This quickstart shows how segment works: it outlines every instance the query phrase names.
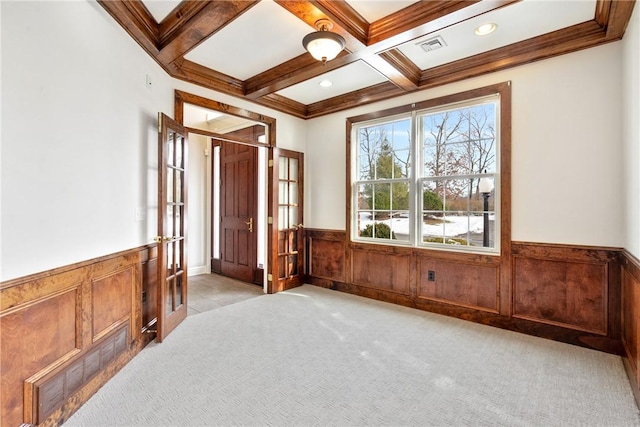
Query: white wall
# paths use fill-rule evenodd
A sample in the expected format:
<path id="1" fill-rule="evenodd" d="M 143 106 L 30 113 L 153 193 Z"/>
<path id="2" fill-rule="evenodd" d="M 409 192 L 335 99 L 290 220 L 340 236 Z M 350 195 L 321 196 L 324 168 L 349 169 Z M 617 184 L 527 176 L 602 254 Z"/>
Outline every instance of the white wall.
<path id="1" fill-rule="evenodd" d="M 171 79 L 96 2 L 0 2 L 2 110 L 1 117 L 0 280 L 6 280 L 148 244 L 156 233 L 156 175 L 157 151 L 156 114 L 159 110 L 173 117 L 174 88 L 277 118 L 277 146 L 305 152 L 305 225 L 310 228 L 345 229 L 345 118 L 351 116 L 507 80 L 513 80 L 513 240 L 519 240 L 627 247 L 633 254 L 640 255 L 639 197 L 638 72 L 638 7 L 624 41 L 596 48 L 312 120 L 305 121 L 181 81 Z M 199 218 L 189 229 L 191 266 L 207 263 L 201 238 L 207 232 L 206 223 Z M 205 163 L 203 150 L 192 150 L 191 165 Z M 191 208 L 201 213 L 204 195 L 189 195 L 201 205 Z M 152 88 L 146 87 L 146 75 L 151 76 Z"/>
<path id="2" fill-rule="evenodd" d="M 2 53 L 1 216 L 0 280 L 7 280 L 136 247 L 149 243 L 157 233 L 157 111 L 173 116 L 174 88 L 277 118 L 277 146 L 300 151 L 305 150 L 305 122 L 235 98 L 170 78 L 114 20 L 95 1 L 84 1 L 16 2 L 0 1 Z M 193 167 L 189 198 L 190 225 L 188 230 L 190 266 L 198 271 L 206 268 L 206 191 L 203 168 L 206 163 L 201 141 L 193 141 L 199 148 L 190 150 L 190 162 Z M 151 89 L 146 86 L 146 75 L 151 77 Z"/>
<path id="3" fill-rule="evenodd" d="M 622 145 L 621 116 L 622 110 L 621 61 L 622 43 L 618 42 L 433 89 L 311 120 L 307 127 L 307 188 L 314 188 L 307 196 L 305 208 L 307 227 L 345 230 L 345 137 L 347 117 L 437 97 L 508 80 L 512 81 L 512 239 L 518 241 L 595 245 L 619 247 L 623 246 L 622 209 L 624 198 L 621 167 Z"/>
<path id="4" fill-rule="evenodd" d="M 623 145 L 624 172 L 623 179 L 625 191 L 624 223 L 626 228 L 624 247 L 636 257 L 640 259 L 640 105 L 640 6 L 636 3 L 631 21 L 628 27 L 623 40 L 623 103 L 624 107 L 623 120 Z"/>
<path id="5" fill-rule="evenodd" d="M 1 248 L 0 279 L 5 280 L 132 248 L 147 243 L 155 231 L 157 140 L 157 111 L 173 114 L 173 92 L 171 79 L 115 22 L 96 2 L 3 2 L 1 30 L 2 48 L 2 81 Z M 146 75 L 151 77 L 152 89 L 146 87 Z M 137 219 L 137 211 L 147 217 L 141 220 Z"/>
<path id="6" fill-rule="evenodd" d="M 204 155 L 204 150 L 210 147 L 209 139 L 201 135 L 189 134 L 188 179 L 187 210 L 188 216 L 187 230 L 188 258 L 188 275 L 201 274 L 209 272 L 208 259 L 208 240 L 207 236 L 209 232 L 209 207 L 210 199 L 205 191 L 209 186 L 208 164 L 211 158 Z"/>

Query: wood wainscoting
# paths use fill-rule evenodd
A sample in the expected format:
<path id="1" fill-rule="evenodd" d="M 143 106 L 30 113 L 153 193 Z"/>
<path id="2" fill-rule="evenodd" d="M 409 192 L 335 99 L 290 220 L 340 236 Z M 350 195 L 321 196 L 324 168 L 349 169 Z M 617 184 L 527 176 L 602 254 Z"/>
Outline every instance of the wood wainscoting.
<path id="1" fill-rule="evenodd" d="M 622 356 L 637 402 L 640 407 L 640 261 L 622 249 L 553 244 L 511 242 L 510 273 L 502 275 L 505 264 L 497 257 L 411 248 L 349 242 L 345 231 L 305 229 L 307 282 L 319 286 L 485 324 L 606 352 Z"/>
<path id="2" fill-rule="evenodd" d="M 622 263 L 622 340 L 625 351 L 625 365 L 637 403 L 640 407 L 640 261 L 628 252 L 624 250 Z"/>
<path id="3" fill-rule="evenodd" d="M 497 256 L 460 253 L 413 248 L 349 242 L 345 231 L 306 229 L 308 283 L 460 318 L 620 355 L 624 352 L 621 340 L 621 288 L 620 249 L 583 247 L 567 245 L 511 242 L 511 263 L 505 263 Z M 510 269 L 509 274 L 502 274 L 506 264 Z"/>
<path id="4" fill-rule="evenodd" d="M 59 425 L 148 343 L 153 336 L 142 331 L 155 321 L 155 248 L 151 246 L 138 248 L 5 282 L 0 284 L 0 374 L 2 378 L 2 406 L 0 410 L 2 425 L 10 426 L 27 425 Z"/>

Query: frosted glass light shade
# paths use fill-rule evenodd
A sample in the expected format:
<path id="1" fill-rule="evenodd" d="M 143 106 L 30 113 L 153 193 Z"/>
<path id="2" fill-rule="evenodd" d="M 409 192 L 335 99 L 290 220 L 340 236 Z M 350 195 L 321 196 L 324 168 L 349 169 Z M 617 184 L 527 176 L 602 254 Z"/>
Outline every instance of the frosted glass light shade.
<path id="1" fill-rule="evenodd" d="M 328 31 L 317 31 L 304 36 L 302 43 L 304 48 L 317 60 L 325 62 L 333 59 L 345 48 L 345 40 L 338 34 Z"/>
<path id="2" fill-rule="evenodd" d="M 482 193 L 490 193 L 494 188 L 494 186 L 492 180 L 486 177 L 484 177 L 480 179 L 479 184 L 479 192 Z"/>

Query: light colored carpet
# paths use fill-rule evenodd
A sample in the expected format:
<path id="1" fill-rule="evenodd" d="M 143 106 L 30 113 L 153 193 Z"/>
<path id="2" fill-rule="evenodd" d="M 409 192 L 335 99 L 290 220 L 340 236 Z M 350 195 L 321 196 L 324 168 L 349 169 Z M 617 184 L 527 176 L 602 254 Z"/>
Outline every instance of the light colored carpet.
<path id="1" fill-rule="evenodd" d="M 161 344 L 150 344 L 68 420 L 65 426 L 197 426 L 210 425 L 353 426 L 375 425 L 416 426 L 640 426 L 640 416 L 620 358 L 612 355 L 306 285 L 287 292 L 261 296 L 189 317 Z"/>

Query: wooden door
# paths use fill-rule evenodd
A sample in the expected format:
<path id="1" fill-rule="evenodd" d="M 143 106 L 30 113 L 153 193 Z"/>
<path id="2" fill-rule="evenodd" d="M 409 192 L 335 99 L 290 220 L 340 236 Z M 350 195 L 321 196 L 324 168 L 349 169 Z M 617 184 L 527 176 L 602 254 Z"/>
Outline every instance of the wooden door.
<path id="1" fill-rule="evenodd" d="M 275 148 L 271 148 L 270 153 L 270 181 L 272 188 L 272 231 L 271 258 L 272 262 L 271 277 L 267 292 L 274 293 L 301 285 L 304 272 L 303 204 L 303 153 Z"/>
<path id="2" fill-rule="evenodd" d="M 187 317 L 187 262 L 186 251 L 187 187 L 187 165 L 188 143 L 185 128 L 164 114 L 159 113 L 158 175 L 158 235 L 156 239 L 158 246 L 158 278 L 157 341 L 160 342 Z"/>
<path id="3" fill-rule="evenodd" d="M 257 176 L 256 172 L 257 154 L 257 147 L 226 142 L 221 142 L 220 159 L 220 248 L 221 270 L 223 275 L 231 277 L 247 282 L 253 282 L 257 260 L 257 235 L 256 231 L 257 211 L 256 197 L 257 193 Z"/>

